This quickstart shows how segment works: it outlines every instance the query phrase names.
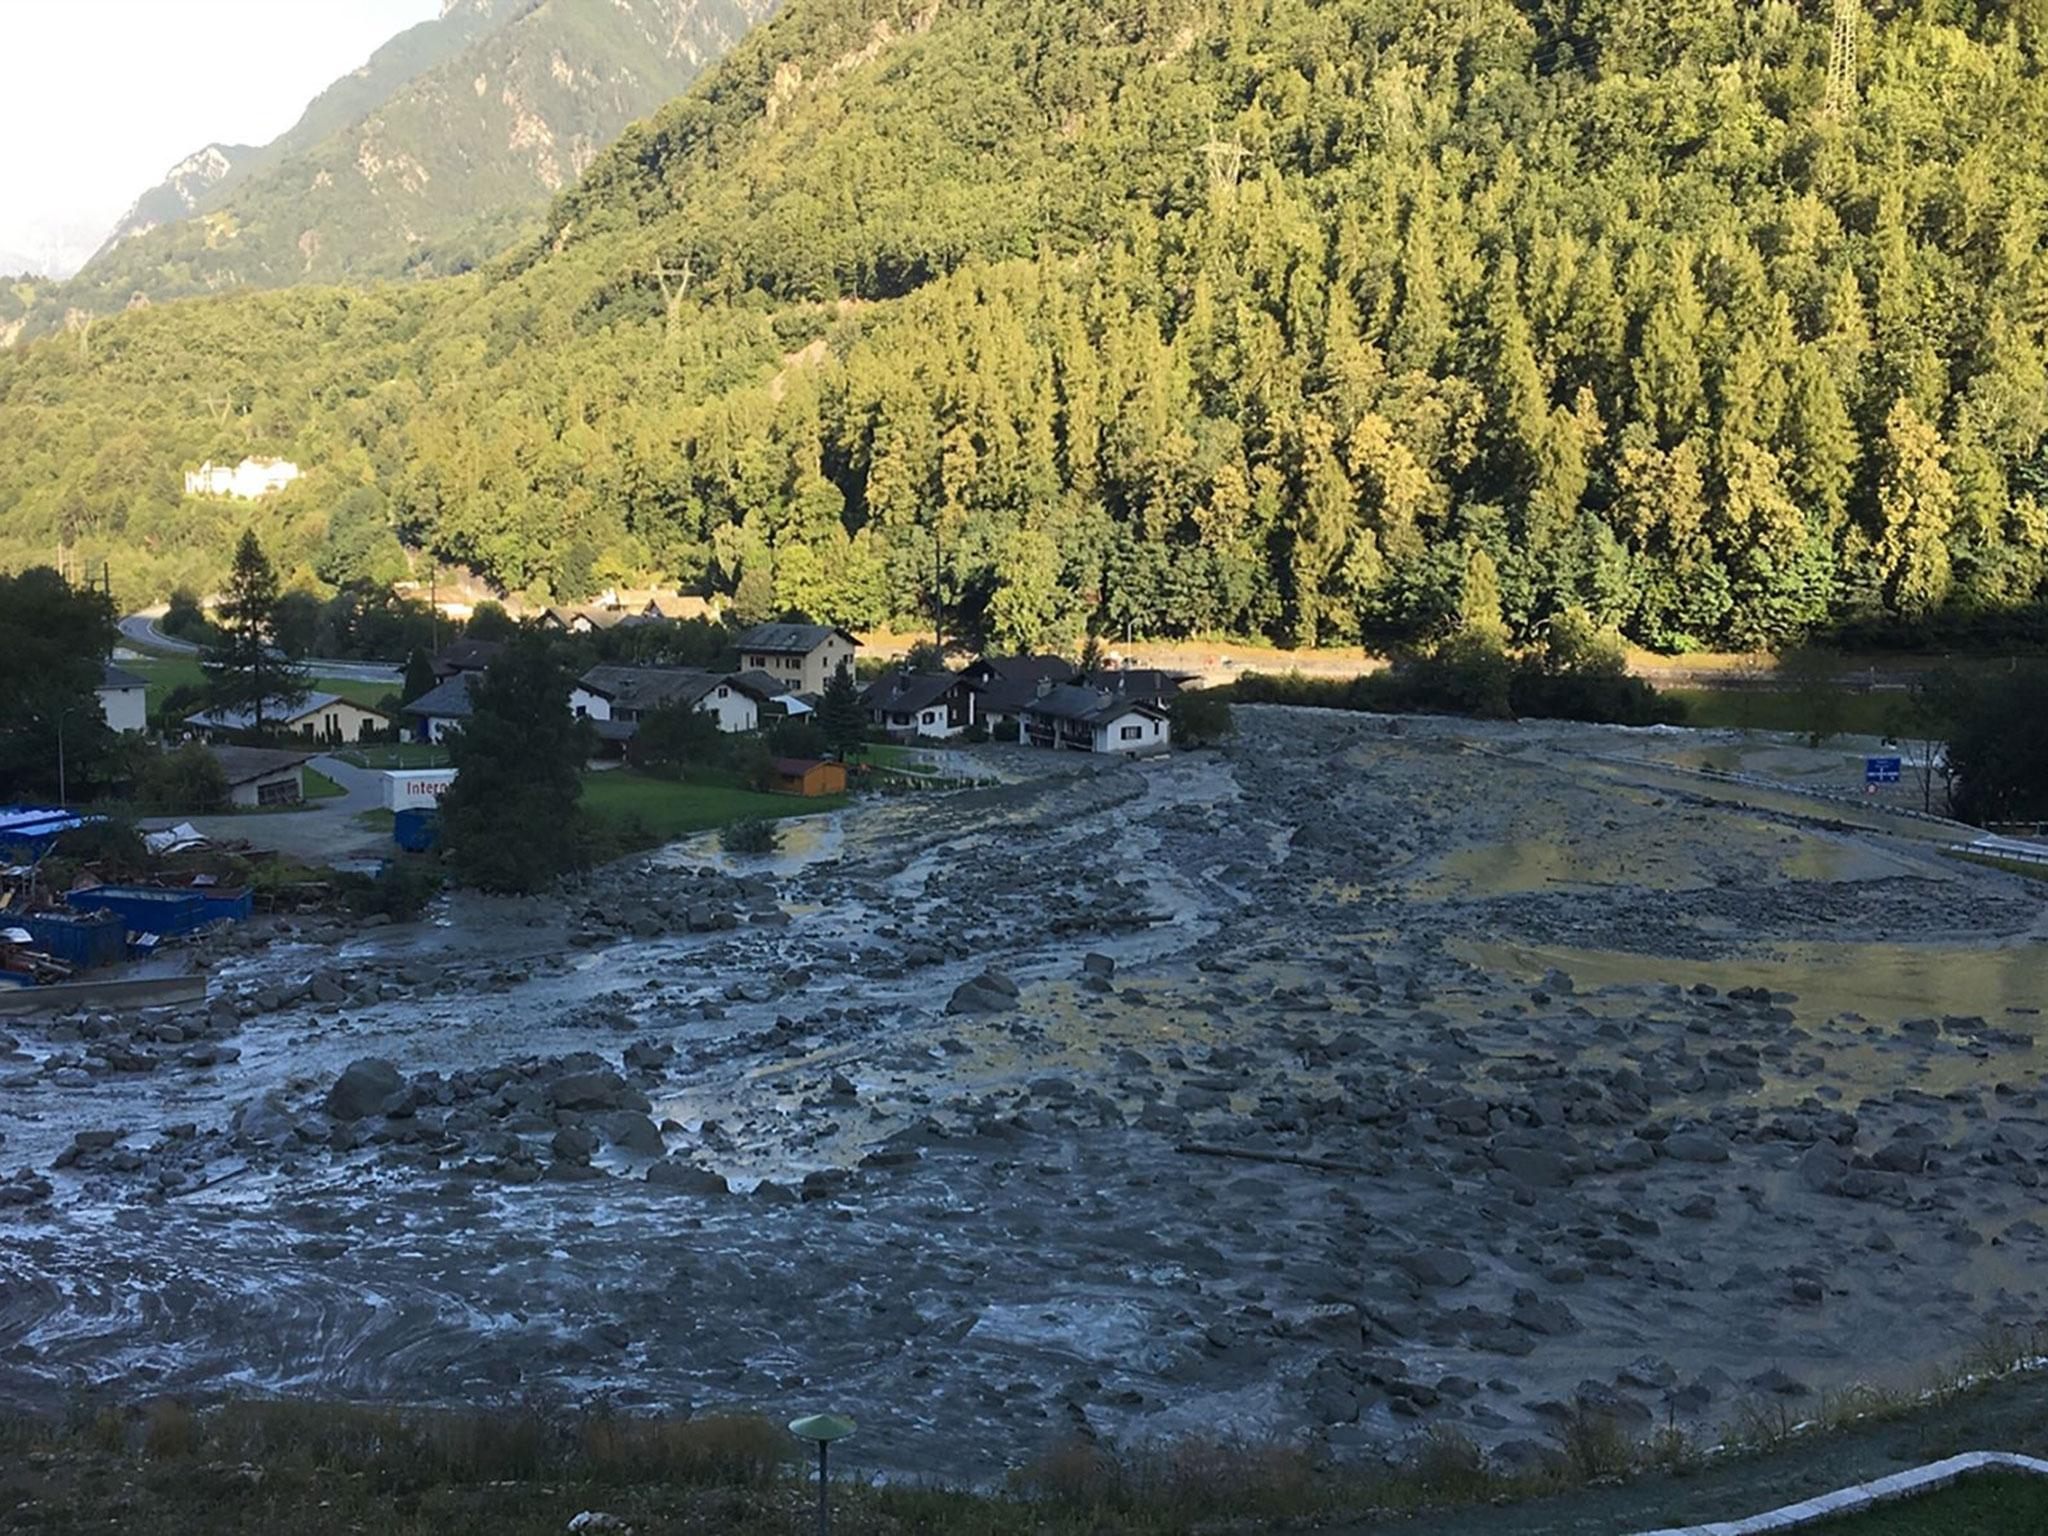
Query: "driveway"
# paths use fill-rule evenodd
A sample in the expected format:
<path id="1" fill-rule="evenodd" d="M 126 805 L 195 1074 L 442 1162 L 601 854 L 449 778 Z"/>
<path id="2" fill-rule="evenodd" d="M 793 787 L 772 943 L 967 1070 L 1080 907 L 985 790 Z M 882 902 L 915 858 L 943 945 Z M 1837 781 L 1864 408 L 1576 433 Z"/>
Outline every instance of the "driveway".
<path id="1" fill-rule="evenodd" d="M 149 831 L 190 822 L 198 831 L 217 841 L 246 841 L 254 847 L 319 865 L 358 863 L 390 856 L 394 847 L 390 832 L 358 820 L 360 813 L 382 809 L 382 774 L 359 768 L 331 756 L 315 757 L 311 765 L 343 788 L 342 796 L 311 800 L 301 810 L 191 817 L 151 817 L 140 824 Z"/>

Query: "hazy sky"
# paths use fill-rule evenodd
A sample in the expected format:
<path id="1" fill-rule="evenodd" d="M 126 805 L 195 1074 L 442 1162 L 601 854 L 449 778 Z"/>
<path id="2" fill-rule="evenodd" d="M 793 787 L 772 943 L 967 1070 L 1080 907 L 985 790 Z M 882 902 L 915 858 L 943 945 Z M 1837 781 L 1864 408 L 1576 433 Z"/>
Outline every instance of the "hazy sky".
<path id="1" fill-rule="evenodd" d="M 172 163 L 211 142 L 264 143 L 290 126 L 313 96 L 399 30 L 440 13 L 440 0 L 0 0 L 0 147 L 0 252 L 40 259 L 54 248 L 78 261 L 91 252 L 137 195 L 160 179 Z"/>

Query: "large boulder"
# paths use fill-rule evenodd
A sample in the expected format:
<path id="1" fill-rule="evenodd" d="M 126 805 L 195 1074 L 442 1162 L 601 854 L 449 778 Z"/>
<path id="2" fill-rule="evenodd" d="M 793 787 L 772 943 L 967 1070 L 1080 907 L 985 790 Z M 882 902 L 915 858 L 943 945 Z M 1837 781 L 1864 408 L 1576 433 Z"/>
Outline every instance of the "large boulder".
<path id="1" fill-rule="evenodd" d="M 631 1110 L 619 1110 L 592 1116 L 592 1123 L 603 1135 L 606 1141 L 634 1156 L 661 1157 L 664 1150 L 663 1135 L 647 1114 Z"/>
<path id="2" fill-rule="evenodd" d="M 1674 1160 L 1693 1163 L 1715 1163 L 1728 1161 L 1730 1156 L 1730 1144 L 1727 1138 L 1719 1132 L 1711 1129 L 1694 1129 L 1674 1132 L 1664 1139 L 1662 1148 L 1665 1155 Z"/>
<path id="3" fill-rule="evenodd" d="M 686 1194 L 710 1197 L 723 1197 L 731 1192 L 726 1180 L 717 1174 L 680 1159 L 665 1159 L 649 1165 L 645 1178 L 649 1184 Z"/>
<path id="4" fill-rule="evenodd" d="M 1421 1285 L 1438 1287 L 1456 1287 L 1471 1279 L 1476 1270 L 1473 1261 L 1461 1251 L 1440 1247 L 1417 1250 L 1400 1256 L 1394 1262 Z"/>
<path id="5" fill-rule="evenodd" d="M 636 1110 L 644 1114 L 650 1106 L 646 1097 L 628 1085 L 619 1074 L 609 1069 L 570 1073 L 555 1079 L 547 1086 L 549 1100 L 558 1110 Z"/>
<path id="6" fill-rule="evenodd" d="M 1016 982 L 1003 973 L 990 969 L 957 987 L 949 1000 L 947 1011 L 950 1015 L 1004 1013 L 1015 1007 L 1021 993 Z"/>
<path id="7" fill-rule="evenodd" d="M 389 1113 L 404 1102 L 407 1091 L 405 1081 L 393 1063 L 380 1058 L 362 1058 L 348 1065 L 330 1090 L 325 1105 L 327 1113 L 336 1120 L 349 1121 Z"/>

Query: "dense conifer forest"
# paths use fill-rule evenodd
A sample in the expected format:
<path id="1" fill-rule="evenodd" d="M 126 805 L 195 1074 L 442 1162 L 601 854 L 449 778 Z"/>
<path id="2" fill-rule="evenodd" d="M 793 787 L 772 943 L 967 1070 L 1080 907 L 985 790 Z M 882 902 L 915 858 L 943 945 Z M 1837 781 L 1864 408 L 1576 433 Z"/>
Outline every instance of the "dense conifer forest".
<path id="1" fill-rule="evenodd" d="M 2008 610 L 2039 600 L 2048 552 L 2048 2 L 1941 0 L 1857 8 L 1853 89 L 1830 88 L 1832 0 L 792 0 L 690 93 L 630 130 L 555 207 L 544 235 L 464 277 L 400 288 L 290 290 L 142 309 L 0 355 L 0 562 L 23 564 L 65 546 L 136 595 L 217 579 L 250 508 L 182 498 L 181 472 L 203 458 L 277 452 L 309 472 L 258 515 L 287 573 L 330 584 L 387 578 L 425 554 L 561 599 L 645 574 L 862 627 L 944 606 L 950 626 L 1003 646 L 1057 643 L 1080 634 L 1262 633 L 1297 644 L 1423 640 L 1455 622 L 1470 572 L 1485 570 L 1517 635 L 1570 608 L 1664 649 L 1777 644 L 1831 620 Z"/>

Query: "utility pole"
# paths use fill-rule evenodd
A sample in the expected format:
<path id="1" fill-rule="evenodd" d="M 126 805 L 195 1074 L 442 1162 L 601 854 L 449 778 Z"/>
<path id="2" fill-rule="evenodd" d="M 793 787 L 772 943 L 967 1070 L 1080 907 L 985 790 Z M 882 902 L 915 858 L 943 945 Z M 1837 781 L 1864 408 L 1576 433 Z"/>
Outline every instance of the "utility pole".
<path id="1" fill-rule="evenodd" d="M 1857 48 L 1861 17 L 1859 0 L 1833 0 L 1833 7 L 1828 79 L 1824 104 L 1825 115 L 1835 118 L 1845 117 L 1851 113 L 1857 101 Z"/>

